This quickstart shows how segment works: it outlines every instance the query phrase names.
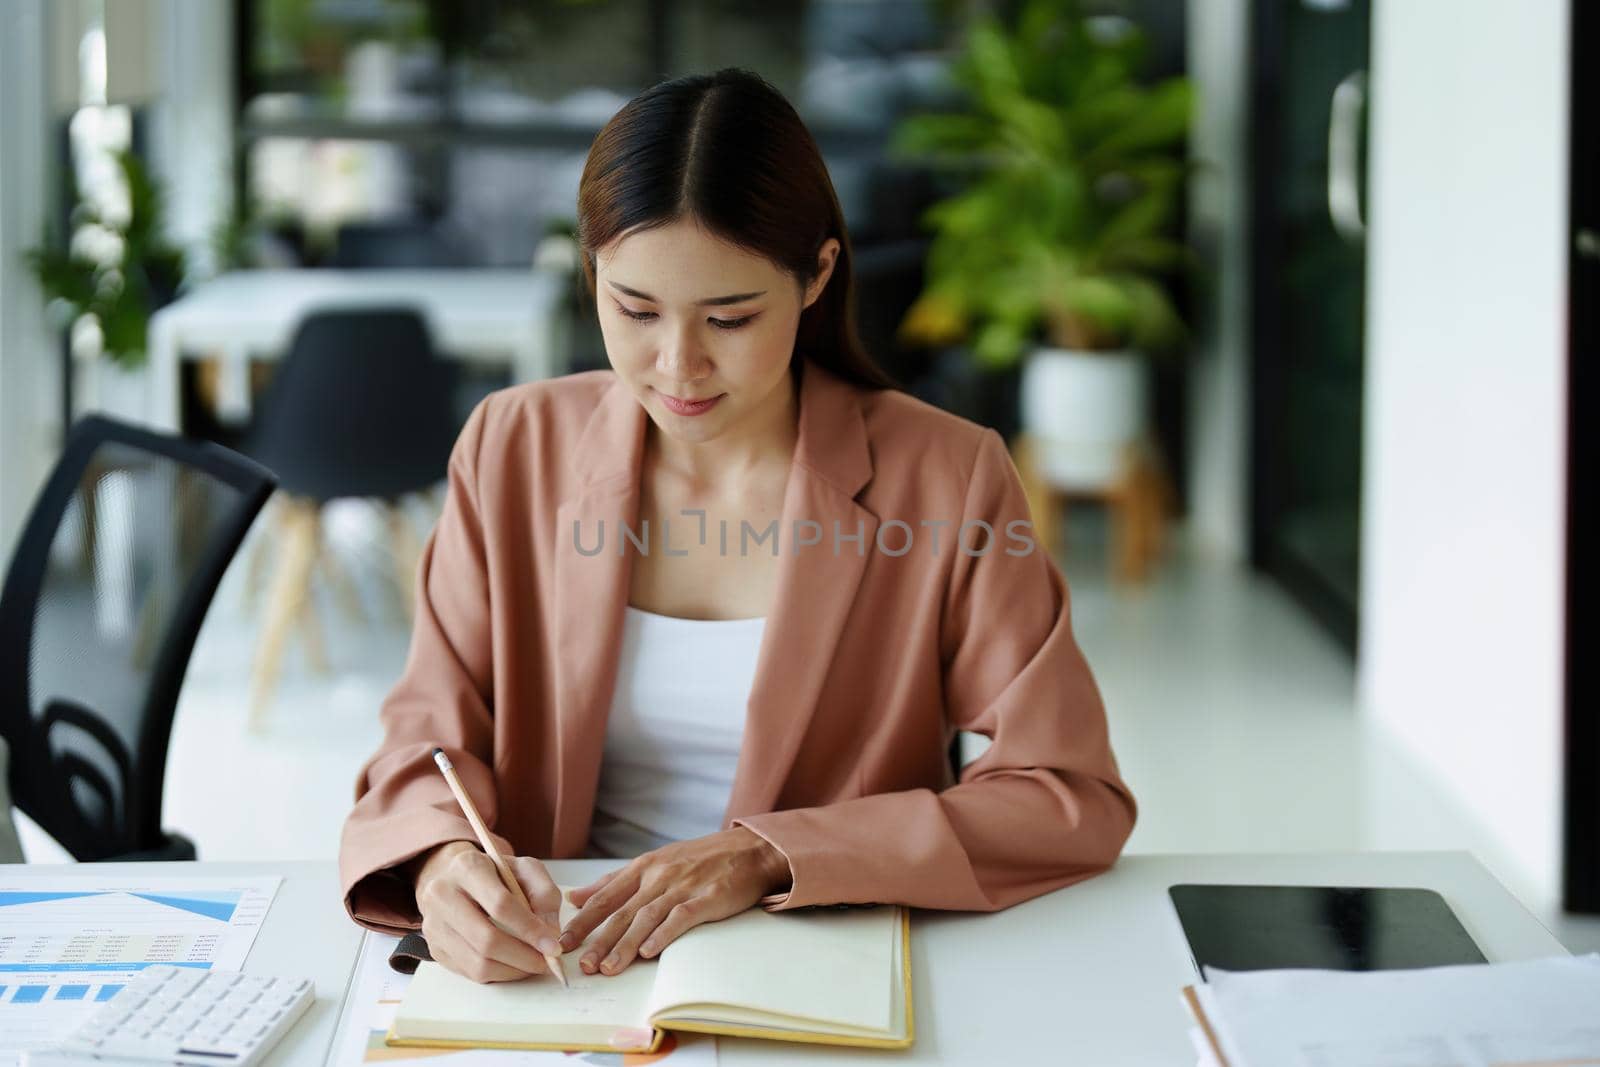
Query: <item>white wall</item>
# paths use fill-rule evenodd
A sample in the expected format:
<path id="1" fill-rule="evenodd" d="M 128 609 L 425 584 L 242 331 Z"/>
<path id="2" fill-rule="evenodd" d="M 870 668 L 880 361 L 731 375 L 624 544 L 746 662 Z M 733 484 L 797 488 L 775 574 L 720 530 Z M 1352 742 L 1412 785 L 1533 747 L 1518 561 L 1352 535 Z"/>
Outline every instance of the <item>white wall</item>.
<path id="1" fill-rule="evenodd" d="M 1243 222 L 1248 212 L 1248 3 L 1244 0 L 1189 0 L 1187 24 L 1189 74 L 1196 89 L 1197 103 L 1190 154 L 1205 165 L 1190 183 L 1189 238 L 1205 264 L 1205 275 L 1197 281 L 1195 337 L 1190 383 L 1190 538 L 1201 551 L 1239 562 L 1247 553 L 1248 324 L 1249 236 Z"/>
<path id="2" fill-rule="evenodd" d="M 1568 70 L 1566 1 L 1543 0 L 1507 5 L 1440 0 L 1374 3 L 1370 183 L 1361 686 L 1365 711 L 1398 739 L 1485 829 L 1480 856 L 1532 906 L 1545 907 L 1558 895 L 1560 866 L 1565 418 L 1565 345 Z M 1404 812 L 1380 813 L 1374 829 L 1381 848 L 1386 828 L 1404 826 Z"/>
<path id="3" fill-rule="evenodd" d="M 42 239 L 50 201 L 46 184 L 51 145 L 47 120 L 47 30 L 44 0 L 8 0 L 0 6 L 0 573 L 9 562 L 13 544 L 39 487 L 54 461 L 59 432 L 58 343 L 54 332 L 46 329 L 41 295 L 20 255 Z"/>
<path id="4" fill-rule="evenodd" d="M 166 217 L 168 236 L 191 253 L 190 265 L 202 275 L 212 273 L 212 245 L 217 226 L 227 218 L 233 201 L 234 91 L 233 4 L 206 0 L 163 0 L 151 4 L 161 95 L 151 111 L 152 168 L 166 186 Z"/>

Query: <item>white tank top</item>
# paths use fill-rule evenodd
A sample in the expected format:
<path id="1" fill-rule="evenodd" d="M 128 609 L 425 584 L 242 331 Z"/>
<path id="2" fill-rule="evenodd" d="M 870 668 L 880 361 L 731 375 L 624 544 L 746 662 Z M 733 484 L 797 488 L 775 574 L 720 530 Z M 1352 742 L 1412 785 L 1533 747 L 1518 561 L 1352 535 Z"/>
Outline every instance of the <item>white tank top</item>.
<path id="1" fill-rule="evenodd" d="M 617 679 L 610 710 L 590 841 L 590 855 L 630 858 L 670 842 L 719 832 L 733 782 L 765 619 L 695 620 L 657 614 L 626 606 Z"/>

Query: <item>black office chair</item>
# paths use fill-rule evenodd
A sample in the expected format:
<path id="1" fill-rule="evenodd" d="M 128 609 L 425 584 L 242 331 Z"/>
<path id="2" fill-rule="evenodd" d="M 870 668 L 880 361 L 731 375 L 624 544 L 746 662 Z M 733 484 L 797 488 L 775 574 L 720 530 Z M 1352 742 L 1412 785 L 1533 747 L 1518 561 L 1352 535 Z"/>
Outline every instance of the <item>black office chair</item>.
<path id="1" fill-rule="evenodd" d="M 338 229 L 329 266 L 347 269 L 394 269 L 462 266 L 465 259 L 460 248 L 434 226 L 416 221 L 348 222 Z"/>
<path id="2" fill-rule="evenodd" d="M 250 727 L 259 728 L 279 671 L 285 639 L 298 619 L 305 630 L 314 664 L 323 659 L 310 598 L 311 576 L 321 557 L 321 507 L 334 499 L 358 497 L 384 499 L 395 544 L 396 580 L 408 610 L 420 548 L 397 504 L 403 495 L 432 488 L 443 481 L 459 424 L 453 399 L 458 379 L 454 363 L 437 358 L 425 321 L 410 307 L 330 308 L 305 317 L 266 395 L 247 451 L 277 474 L 283 491 L 274 506 L 279 556 L 256 663 Z"/>
<path id="3" fill-rule="evenodd" d="M 194 642 L 220 579 L 275 483 L 270 471 L 217 445 L 148 432 L 102 417 L 88 417 L 75 424 L 55 470 L 33 506 L 0 594 L 0 730 L 11 750 L 10 785 L 13 802 L 78 860 L 194 859 L 193 842 L 160 826 L 165 764 L 175 707 Z"/>

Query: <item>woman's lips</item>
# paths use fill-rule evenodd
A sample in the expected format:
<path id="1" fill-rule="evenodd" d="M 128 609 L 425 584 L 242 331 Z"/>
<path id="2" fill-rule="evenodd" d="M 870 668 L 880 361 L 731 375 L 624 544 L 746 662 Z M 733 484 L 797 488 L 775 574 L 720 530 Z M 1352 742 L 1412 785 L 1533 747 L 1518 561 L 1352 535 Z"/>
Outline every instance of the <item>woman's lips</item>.
<path id="1" fill-rule="evenodd" d="M 721 398 L 722 394 L 701 400 L 695 401 L 686 401 L 661 392 L 662 401 L 669 411 L 679 415 L 692 416 L 707 413 Z"/>

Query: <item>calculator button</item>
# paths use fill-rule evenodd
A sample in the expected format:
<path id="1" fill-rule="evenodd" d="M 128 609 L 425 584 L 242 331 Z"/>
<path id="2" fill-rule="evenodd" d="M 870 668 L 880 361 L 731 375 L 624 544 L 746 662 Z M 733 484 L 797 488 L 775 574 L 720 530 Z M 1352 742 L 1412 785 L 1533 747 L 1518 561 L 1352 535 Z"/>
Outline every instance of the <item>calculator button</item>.
<path id="1" fill-rule="evenodd" d="M 201 971 L 186 968 L 181 970 L 166 983 L 166 990 L 172 995 L 181 997 L 186 996 L 204 981 L 205 973 Z"/>

